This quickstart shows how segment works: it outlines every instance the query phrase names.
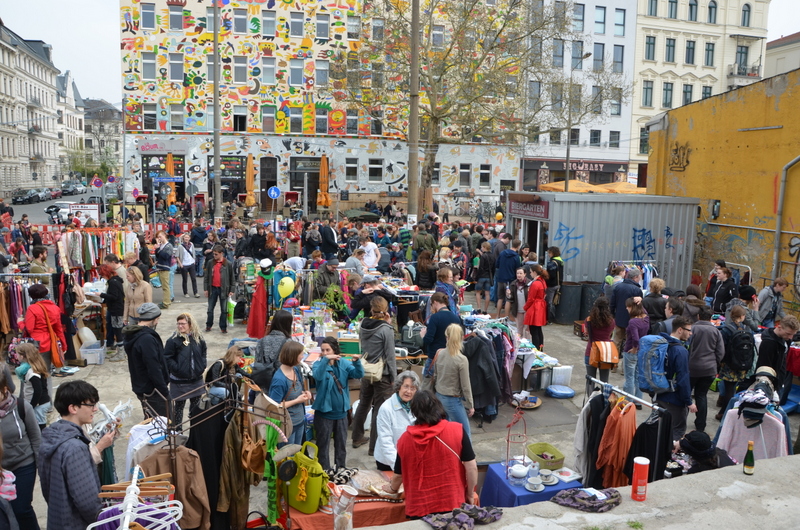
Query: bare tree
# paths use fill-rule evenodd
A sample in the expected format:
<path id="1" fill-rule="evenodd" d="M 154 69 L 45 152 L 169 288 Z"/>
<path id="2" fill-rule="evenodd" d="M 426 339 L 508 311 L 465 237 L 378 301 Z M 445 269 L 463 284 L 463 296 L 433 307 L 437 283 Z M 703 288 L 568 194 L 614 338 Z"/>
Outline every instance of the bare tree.
<path id="1" fill-rule="evenodd" d="M 564 66 L 564 42 L 586 42 L 587 36 L 573 26 L 573 5 L 565 2 L 545 3 L 541 1 L 501 0 L 421 0 L 420 85 L 421 142 L 424 152 L 421 180 L 424 208 L 430 210 L 432 206 L 431 183 L 439 144 L 486 142 L 519 148 L 525 135 L 537 128 L 542 131 L 566 128 L 569 116 L 563 111 L 571 109 L 572 125 L 601 118 L 604 98 L 629 95 L 621 74 L 605 69 L 590 72 L 591 86 L 602 87 L 588 97 L 575 89 L 583 84 L 571 82 L 573 70 Z M 365 10 L 367 34 L 361 41 L 369 44 L 360 50 L 340 53 L 332 77 L 340 99 L 366 109 L 387 133 L 405 137 L 408 125 L 405 118 L 408 109 L 411 17 L 408 1 L 403 0 L 384 0 L 371 5 Z M 563 88 L 569 85 L 574 88 L 565 96 Z M 559 47 L 561 51 L 561 63 L 557 62 Z"/>

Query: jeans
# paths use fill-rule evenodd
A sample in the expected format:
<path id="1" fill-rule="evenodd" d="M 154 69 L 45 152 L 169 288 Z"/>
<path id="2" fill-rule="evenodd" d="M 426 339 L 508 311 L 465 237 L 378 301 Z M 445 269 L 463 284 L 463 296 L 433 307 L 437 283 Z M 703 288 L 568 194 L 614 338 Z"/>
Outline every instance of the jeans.
<path id="1" fill-rule="evenodd" d="M 305 437 L 306 423 L 304 419 L 303 421 L 298 424 L 293 423 L 292 428 L 292 434 L 288 438 L 288 444 L 293 444 L 302 445 Z"/>
<path id="2" fill-rule="evenodd" d="M 623 389 L 626 392 L 640 398 L 642 397 L 642 393 L 638 385 L 638 373 L 637 369 L 638 359 L 638 354 L 630 352 L 624 352 L 625 374 L 625 381 Z"/>
<path id="3" fill-rule="evenodd" d="M 331 435 L 333 433 L 334 447 L 334 462 L 337 468 L 346 468 L 346 448 L 348 421 L 346 417 L 334 420 L 323 417 L 320 413 L 316 413 L 314 419 L 315 437 L 319 452 L 319 461 L 324 471 L 325 470 L 331 469 L 329 450 Z"/>
<path id="4" fill-rule="evenodd" d="M 40 528 L 35 511 L 32 506 L 32 500 L 35 484 L 37 471 L 35 462 L 12 470 L 16 477 L 16 490 L 17 496 L 15 500 L 9 501 L 17 521 L 19 528 L 37 530 Z"/>
<path id="5" fill-rule="evenodd" d="M 49 402 L 37 406 L 33 409 L 38 423 L 41 427 L 47 424 L 47 415 L 53 405 Z"/>
<path id="6" fill-rule="evenodd" d="M 485 221 L 482 211 L 483 210 L 479 210 L 477 213 L 476 220 L 476 224 L 479 223 L 483 224 Z"/>
<path id="7" fill-rule="evenodd" d="M 370 428 L 369 452 L 373 454 L 377 438 L 377 418 L 379 409 L 386 399 L 391 396 L 392 390 L 392 383 L 388 382 L 387 377 L 379 381 L 372 383 L 368 382 L 364 379 L 361 380 L 361 385 L 359 401 L 359 405 L 354 415 L 352 427 L 352 438 L 353 442 L 360 440 L 364 437 L 365 428 L 365 421 L 370 409 L 372 413 Z"/>
<path id="8" fill-rule="evenodd" d="M 707 404 L 707 395 L 710 387 L 714 380 L 714 376 L 706 376 L 702 377 L 690 377 L 690 384 L 693 392 L 695 403 L 697 407 L 697 412 L 695 415 L 695 429 L 699 431 L 705 431 L 706 425 L 708 405 Z"/>
<path id="9" fill-rule="evenodd" d="M 161 287 L 163 295 L 162 305 L 164 305 L 167 309 L 171 304 L 171 299 L 170 278 L 171 274 L 169 270 L 158 270 L 158 277 L 161 283 Z"/>
<path id="10" fill-rule="evenodd" d="M 205 256 L 201 250 L 195 250 L 195 271 L 197 277 L 203 277 L 204 271 Z"/>
<path id="11" fill-rule="evenodd" d="M 173 417 L 174 425 L 179 429 L 177 430 L 182 430 L 181 424 L 183 423 L 183 417 L 186 400 L 175 400 L 174 403 Z M 190 418 L 191 420 L 192 415 L 191 411 L 194 410 L 198 403 L 200 402 L 201 396 L 189 398 L 190 406 L 189 404 Z"/>
<path id="12" fill-rule="evenodd" d="M 191 281 L 193 290 L 193 294 L 198 295 L 197 286 L 197 282 L 195 269 L 193 264 L 186 267 L 182 267 L 180 271 L 182 278 L 182 284 L 184 295 L 188 295 L 188 279 L 191 278 Z"/>
<path id="13" fill-rule="evenodd" d="M 174 287 L 174 281 L 175 273 L 177 269 L 177 265 L 173 265 L 170 267 L 169 274 L 169 288 L 171 297 L 170 301 L 173 301 L 174 299 L 175 292 Z"/>
<path id="14" fill-rule="evenodd" d="M 773 319 L 764 319 L 761 324 L 765 327 L 768 328 L 774 328 L 775 326 L 775 320 Z"/>
<path id="15" fill-rule="evenodd" d="M 559 286 L 554 286 L 552 287 L 547 287 L 545 293 L 545 299 L 547 306 L 547 317 L 548 323 L 555 322 L 555 305 L 553 304 L 553 300 L 556 292 L 559 290 Z"/>
<path id="16" fill-rule="evenodd" d="M 213 327 L 214 319 L 214 310 L 218 300 L 220 304 L 220 313 L 219 326 L 221 330 L 226 330 L 227 326 L 227 300 L 224 293 L 222 293 L 220 287 L 211 287 L 209 294 L 208 308 L 206 324 L 206 328 L 210 328 Z"/>
<path id="17" fill-rule="evenodd" d="M 447 420 L 457 422 L 463 425 L 468 437 L 471 439 L 471 432 L 469 420 L 465 406 L 464 408 L 465 403 L 461 397 L 445 396 L 436 391 L 436 396 L 443 405 L 447 414 Z"/>
<path id="18" fill-rule="evenodd" d="M 586 369 L 586 373 L 591 377 L 598 379 L 608 384 L 610 369 L 599 369 L 587 363 L 585 365 Z M 586 382 L 586 393 L 587 399 L 590 394 L 592 390 L 597 384 L 588 380 Z M 598 370 L 599 372 L 599 378 L 598 375 Z"/>

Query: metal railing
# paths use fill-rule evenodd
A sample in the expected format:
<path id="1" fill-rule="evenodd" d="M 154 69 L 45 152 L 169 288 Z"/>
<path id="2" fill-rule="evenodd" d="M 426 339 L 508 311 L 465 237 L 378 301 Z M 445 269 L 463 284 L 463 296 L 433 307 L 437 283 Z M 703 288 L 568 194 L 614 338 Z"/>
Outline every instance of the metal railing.
<path id="1" fill-rule="evenodd" d="M 750 66 L 739 64 L 730 64 L 729 67 L 729 76 L 752 77 L 761 77 L 761 65 L 756 65 Z"/>

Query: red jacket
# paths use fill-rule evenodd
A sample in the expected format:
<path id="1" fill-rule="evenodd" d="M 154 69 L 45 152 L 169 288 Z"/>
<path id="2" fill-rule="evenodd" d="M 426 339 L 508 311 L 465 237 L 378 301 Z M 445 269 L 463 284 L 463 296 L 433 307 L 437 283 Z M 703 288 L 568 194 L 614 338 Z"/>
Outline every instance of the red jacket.
<path id="1" fill-rule="evenodd" d="M 53 329 L 57 338 L 61 343 L 63 350 L 66 351 L 67 347 L 67 341 L 61 321 L 61 310 L 55 303 L 49 300 L 44 300 L 30 305 L 25 315 L 23 326 L 25 333 L 39 343 L 40 352 L 44 352 L 51 351 L 51 341 L 46 318 L 44 312 L 47 311 Z"/>
<path id="2" fill-rule="evenodd" d="M 545 301 L 546 282 L 542 277 L 538 277 L 531 283 L 524 308 L 525 310 L 524 325 L 543 326 L 547 325 L 547 305 Z"/>
<path id="3" fill-rule="evenodd" d="M 458 456 L 452 453 L 445 444 L 460 455 L 464 430 L 460 423 L 443 420 L 434 426 L 424 425 L 410 425 L 397 442 L 397 451 L 401 464 L 401 470 L 406 496 L 406 515 L 412 517 L 420 517 L 437 512 L 448 512 L 464 504 L 466 489 L 466 471 Z"/>

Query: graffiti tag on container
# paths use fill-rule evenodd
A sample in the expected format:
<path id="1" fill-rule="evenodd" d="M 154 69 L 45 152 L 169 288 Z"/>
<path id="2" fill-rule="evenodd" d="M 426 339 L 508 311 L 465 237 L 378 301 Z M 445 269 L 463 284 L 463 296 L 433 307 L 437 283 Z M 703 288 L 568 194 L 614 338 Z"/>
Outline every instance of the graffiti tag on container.
<path id="1" fill-rule="evenodd" d="M 576 246 L 570 247 L 573 243 L 573 242 L 583 238 L 583 235 L 574 235 L 576 227 L 569 227 L 560 222 L 553 240 L 563 248 L 561 256 L 564 262 L 576 258 L 580 253 L 580 249 Z"/>
<path id="2" fill-rule="evenodd" d="M 655 259 L 655 241 L 652 235 L 652 231 L 648 229 L 639 229 L 633 228 L 632 246 L 633 254 L 633 260 L 651 260 Z"/>

